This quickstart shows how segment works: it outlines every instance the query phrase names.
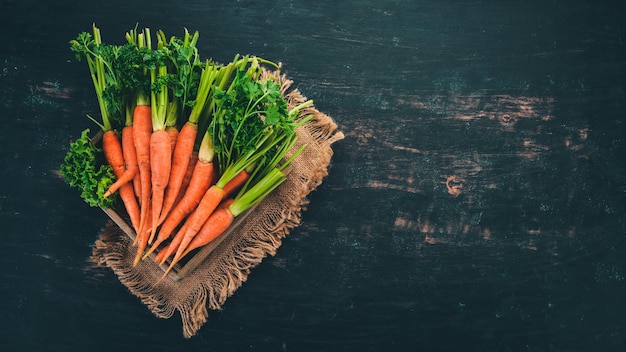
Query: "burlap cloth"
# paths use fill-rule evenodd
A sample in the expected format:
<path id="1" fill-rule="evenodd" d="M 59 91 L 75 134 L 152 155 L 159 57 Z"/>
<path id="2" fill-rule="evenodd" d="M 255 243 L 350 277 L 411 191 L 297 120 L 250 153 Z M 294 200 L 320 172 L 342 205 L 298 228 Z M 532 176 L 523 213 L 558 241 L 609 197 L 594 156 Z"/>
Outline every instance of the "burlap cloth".
<path id="1" fill-rule="evenodd" d="M 158 318 L 170 318 L 176 310 L 181 314 L 183 335 L 187 338 L 193 337 L 207 320 L 209 309 L 216 310 L 243 284 L 252 269 L 268 255 L 274 255 L 282 240 L 300 221 L 302 212 L 308 203 L 307 196 L 319 185 L 327 174 L 332 155 L 331 144 L 344 137 L 331 118 L 311 106 L 303 110 L 302 116 L 313 115 L 312 119 L 297 130 L 299 137 L 295 148 L 307 143 L 306 149 L 292 163 L 292 170 L 288 175 L 287 180 L 252 211 L 232 234 L 225 239 L 198 268 L 177 282 L 168 277 L 154 285 L 164 273 L 152 260 L 144 260 L 134 268 L 132 264 L 136 250 L 128 236 L 111 221 L 102 229 L 93 249 L 92 260 L 99 265 L 110 267 L 122 283 L 148 307 Z M 283 93 L 291 107 L 306 101 L 297 89 L 291 89 L 292 82 L 277 72 L 264 72 L 280 80 Z"/>

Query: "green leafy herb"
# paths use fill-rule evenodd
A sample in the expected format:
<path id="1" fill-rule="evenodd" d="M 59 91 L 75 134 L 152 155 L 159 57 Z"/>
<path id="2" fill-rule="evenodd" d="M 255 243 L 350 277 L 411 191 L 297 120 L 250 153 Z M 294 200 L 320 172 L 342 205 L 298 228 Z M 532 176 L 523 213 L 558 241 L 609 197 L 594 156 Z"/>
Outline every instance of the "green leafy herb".
<path id="1" fill-rule="evenodd" d="M 81 198 L 92 207 L 99 206 L 106 208 L 110 208 L 114 205 L 115 197 L 110 197 L 104 198 L 104 194 L 108 188 L 112 185 L 115 179 L 114 175 L 110 166 L 103 160 L 102 151 L 94 145 L 89 135 L 90 130 L 86 129 L 82 133 L 80 138 L 70 144 L 70 149 L 66 155 L 64 161 L 60 167 L 60 172 L 69 185 L 81 191 Z"/>
<path id="2" fill-rule="evenodd" d="M 158 32 L 158 37 L 161 44 L 159 49 L 163 54 L 166 59 L 166 63 L 169 72 L 166 84 L 169 88 L 175 100 L 178 101 L 177 106 L 179 108 L 178 115 L 186 117 L 189 113 L 189 109 L 193 107 L 196 102 L 191 98 L 197 94 L 200 76 L 200 72 L 203 67 L 196 45 L 199 35 L 197 31 L 192 36 L 186 28 L 182 39 L 173 36 L 166 42 L 165 34 L 161 31 Z"/>
<path id="3" fill-rule="evenodd" d="M 300 118 L 300 110 L 313 102 L 308 101 L 290 110 L 286 100 L 283 96 L 278 82 L 271 78 L 263 76 L 259 63 L 254 57 L 248 70 L 238 69 L 228 89 L 216 88 L 214 93 L 215 107 L 209 131 L 214 136 L 215 154 L 222 174 L 216 185 L 220 188 L 244 169 L 252 175 L 238 194 L 237 199 L 246 194 L 245 201 L 239 201 L 237 207 L 244 208 L 251 206 L 280 183 L 283 176 L 282 172 L 305 147 L 301 147 L 289 155 L 288 154 L 297 140 L 296 128 L 308 120 L 308 117 Z"/>
<path id="4" fill-rule="evenodd" d="M 70 41 L 70 49 L 75 53 L 78 60 L 86 59 L 92 78 L 100 109 L 102 123 L 91 118 L 103 131 L 119 129 L 124 126 L 132 123 L 132 112 L 136 103 L 143 100 L 145 95 L 150 92 L 150 81 L 145 71 L 152 62 L 145 57 L 153 53 L 146 48 L 139 48 L 135 42 L 139 36 L 134 29 L 126 34 L 129 43 L 125 45 L 103 45 L 100 30 L 93 24 L 93 35 L 86 32 L 80 33 L 76 39 Z"/>
<path id="5" fill-rule="evenodd" d="M 213 134 L 216 139 L 216 155 L 220 166 L 223 170 L 235 160 L 250 152 L 255 150 L 270 133 L 271 129 L 284 129 L 291 130 L 290 125 L 286 119 L 288 114 L 286 101 L 282 98 L 279 85 L 275 81 L 268 79 L 260 81 L 255 78 L 256 74 L 242 70 L 238 70 L 231 85 L 228 90 L 216 90 L 214 97 L 217 102 L 217 111 L 214 115 Z"/>

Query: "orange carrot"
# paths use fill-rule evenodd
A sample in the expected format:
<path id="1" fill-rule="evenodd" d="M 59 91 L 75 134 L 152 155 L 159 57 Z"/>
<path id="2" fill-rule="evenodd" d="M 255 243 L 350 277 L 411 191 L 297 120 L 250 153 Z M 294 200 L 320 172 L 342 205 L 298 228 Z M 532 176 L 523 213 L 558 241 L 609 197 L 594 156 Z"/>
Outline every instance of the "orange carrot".
<path id="1" fill-rule="evenodd" d="M 182 240 L 189 226 L 189 222 L 185 222 L 173 238 L 172 241 L 168 244 L 167 248 L 165 248 L 160 252 L 164 252 L 160 261 L 159 260 L 159 264 L 163 264 L 167 259 L 174 255 Z"/>
<path id="2" fill-rule="evenodd" d="M 141 211 L 134 192 L 133 188 L 131 184 L 128 183 L 120 187 L 119 192 L 120 199 L 122 199 L 125 209 L 129 216 L 133 228 L 137 233 L 140 222 L 140 213 Z"/>
<path id="3" fill-rule="evenodd" d="M 160 218 L 158 220 L 157 225 L 161 224 L 165 219 L 169 212 L 172 208 L 176 200 L 185 176 L 190 159 L 190 155 L 192 154 L 197 133 L 197 125 L 187 122 L 181 129 L 176 142 L 176 146 L 173 152 L 168 184 L 162 207 Z"/>
<path id="4" fill-rule="evenodd" d="M 187 170 L 182 182 L 180 192 L 179 190 L 177 198 L 175 201 L 174 206 L 176 206 L 182 198 L 186 192 L 191 180 L 195 167 L 198 161 L 198 152 L 194 151 L 191 155 L 188 163 Z"/>
<path id="5" fill-rule="evenodd" d="M 195 141 L 197 137 L 198 125 L 206 120 L 205 105 L 209 99 L 209 93 L 213 88 L 213 82 L 218 75 L 218 67 L 207 61 L 202 70 L 197 88 L 195 100 L 187 121 L 180 130 L 179 135 L 176 141 L 176 146 L 172 151 L 172 166 L 170 180 L 162 211 L 163 215 L 158 220 L 159 224 L 163 222 L 179 197 L 185 174 L 188 169 L 189 161 L 194 149 Z M 171 102 L 165 118 L 165 125 L 175 125 L 177 114 L 179 101 L 175 99 Z M 203 137 L 200 148 L 210 148 L 210 154 L 205 160 L 212 162 L 213 156 L 213 145 L 211 136 L 206 133 Z M 197 38 L 197 31 L 192 38 L 186 31 L 186 37 L 185 41 L 186 45 L 194 46 Z M 164 37 L 159 40 L 165 41 Z"/>
<path id="6" fill-rule="evenodd" d="M 102 140 L 102 146 L 105 157 L 108 163 L 112 168 L 115 175 L 123 175 L 125 170 L 125 164 L 122 150 L 122 146 L 118 137 L 116 133 L 112 130 L 109 130 L 103 133 Z"/>
<path id="7" fill-rule="evenodd" d="M 227 197 L 231 195 L 245 183 L 249 178 L 249 173 L 244 169 L 228 182 L 224 185 L 223 189 L 224 193 L 224 197 Z"/>
<path id="8" fill-rule="evenodd" d="M 150 233 L 149 229 L 145 229 L 140 233 L 138 233 L 135 242 L 137 246 L 137 252 L 134 259 L 133 266 L 136 266 L 140 260 L 147 246 L 149 239 Z M 148 221 L 152 220 L 151 219 L 151 212 L 148 212 Z M 150 207 L 150 204 L 147 205 Z"/>
<path id="9" fill-rule="evenodd" d="M 204 113 L 205 105 L 218 71 L 217 67 L 208 63 L 203 67 L 197 89 L 195 101 L 187 122 L 183 126 L 176 141 L 176 147 L 172 151 L 172 166 L 170 180 L 162 211 L 163 215 L 158 219 L 157 223 L 159 224 L 163 222 L 176 201 L 189 163 L 190 156 L 193 152 L 199 124 L 207 114 Z M 176 122 L 174 112 L 178 111 L 177 99 L 173 101 L 165 120 L 166 125 L 171 125 Z M 205 133 L 201 142 L 201 148 L 208 143 L 211 150 L 210 161 L 213 159 L 213 150 L 212 136 Z M 189 37 L 187 38 L 190 40 L 196 40 Z"/>
<path id="10" fill-rule="evenodd" d="M 155 264 L 156 263 L 160 263 L 165 257 L 166 252 L 169 248 L 170 244 L 167 244 L 158 252 L 154 259 Z"/>
<path id="11" fill-rule="evenodd" d="M 124 158 L 121 144 L 119 139 L 115 132 L 108 130 L 103 134 L 102 143 L 103 152 L 107 161 L 112 168 L 114 173 L 118 179 L 121 178 L 125 171 Z M 120 195 L 135 231 L 137 231 L 140 223 L 140 218 L 139 209 L 131 185 L 127 183 L 121 187 L 125 190 L 120 189 Z M 127 190 L 131 187 L 130 192 Z"/>
<path id="12" fill-rule="evenodd" d="M 185 239 L 181 243 L 170 265 L 163 276 L 167 275 L 172 268 L 186 255 L 193 250 L 209 243 L 223 233 L 233 223 L 234 217 L 228 208 L 222 208 L 215 211 L 209 218 L 201 229 L 187 245 L 183 246 Z"/>
<path id="13" fill-rule="evenodd" d="M 118 190 L 123 185 L 133 180 L 138 170 L 137 160 L 133 138 L 133 125 L 125 126 L 122 130 L 122 150 L 125 167 L 125 170 L 121 176 L 119 176 L 115 183 L 108 188 L 103 197 L 107 197 Z"/>
<path id="14" fill-rule="evenodd" d="M 133 126 L 133 141 L 137 162 L 137 171 L 133 179 L 132 183 L 135 194 L 139 204 L 142 208 L 142 213 L 141 222 L 145 221 L 145 212 L 143 206 L 150 193 L 149 185 L 142 185 L 142 180 L 146 181 L 150 181 L 149 168 L 149 135 L 152 131 L 151 112 L 150 102 L 148 98 L 150 88 L 147 84 L 147 68 L 143 65 L 144 56 L 139 54 L 138 61 L 131 65 L 125 65 L 123 71 L 124 77 L 130 78 L 139 84 L 133 85 L 129 85 L 125 89 L 127 95 L 125 103 L 126 126 Z M 138 51 L 146 48 L 146 39 L 149 39 L 149 28 L 139 33 L 135 27 L 125 34 L 128 43 L 137 47 Z M 142 166 L 139 166 L 139 157 L 141 153 Z M 141 151 L 137 151 L 138 141 Z"/>
<path id="15" fill-rule="evenodd" d="M 135 195 L 138 200 L 138 204 L 141 197 L 141 179 L 139 171 L 137 171 L 132 181 L 132 184 Z"/>
<path id="16" fill-rule="evenodd" d="M 151 248 L 148 250 L 147 255 L 151 253 L 164 241 L 169 238 L 172 233 L 183 220 L 186 216 L 196 209 L 202 197 L 210 185 L 214 166 L 211 162 L 198 161 L 188 188 L 180 202 L 176 206 L 169 214 L 158 232 L 157 238 L 153 243 Z"/>
<path id="17" fill-rule="evenodd" d="M 214 185 L 212 185 L 203 196 L 195 211 L 190 215 L 185 224 L 189 224 L 189 226 L 184 234 L 176 234 L 183 236 L 182 240 L 177 250 L 175 257 L 180 257 L 190 242 L 202 227 L 207 220 L 215 210 L 223 198 L 224 193 L 222 189 Z"/>
<path id="18" fill-rule="evenodd" d="M 137 156 L 141 187 L 141 195 L 140 199 L 141 209 L 139 232 L 143 231 L 147 214 L 151 190 L 150 148 L 150 139 L 152 132 L 152 127 L 151 108 L 147 105 L 137 105 L 134 112 L 133 125 L 134 123 L 134 140 Z"/>
<path id="19" fill-rule="evenodd" d="M 224 232 L 233 222 L 234 216 L 226 206 L 215 211 L 207 221 L 202 228 L 189 244 L 182 255 L 181 258 L 188 254 L 191 251 L 195 249 L 208 244 Z"/>
<path id="20" fill-rule="evenodd" d="M 103 146 L 104 152 L 110 162 L 115 163 L 113 167 L 117 179 L 123 179 L 126 168 L 124 151 L 116 135 L 114 139 L 112 116 L 119 111 L 114 111 L 113 106 L 124 106 L 125 110 L 129 108 L 126 99 L 121 96 L 128 92 L 124 89 L 124 94 L 114 93 L 107 97 L 107 93 L 114 83 L 119 83 L 121 77 L 118 69 L 113 68 L 112 57 L 96 53 L 91 47 L 90 41 L 85 41 L 84 36 L 70 42 L 73 48 L 86 56 L 87 61 L 98 100 L 101 115 L 102 123 L 90 118 L 99 125 L 104 133 L 103 138 Z M 131 219 L 132 224 L 136 231 L 140 230 L 142 218 L 134 193 L 126 190 L 129 186 L 132 192 L 132 186 L 127 182 L 119 181 L 125 184 L 119 188 L 120 196 Z M 93 44 L 100 49 L 102 42 L 100 31 L 94 23 L 93 31 Z M 129 110 L 126 110 L 127 123 L 132 114 L 128 114 Z M 133 69 L 129 68 L 124 74 L 132 74 Z"/>
<path id="21" fill-rule="evenodd" d="M 220 203 L 216 209 L 216 211 L 220 209 L 227 208 L 233 203 L 234 199 L 232 198 L 227 198 Z"/>
<path id="22" fill-rule="evenodd" d="M 171 146 L 169 136 L 166 131 L 163 129 L 154 131 L 151 136 L 150 147 L 150 160 L 152 196 L 151 203 L 152 204 L 151 239 L 156 233 L 158 220 L 162 209 L 165 190 L 169 179 L 171 164 Z"/>
<path id="23" fill-rule="evenodd" d="M 211 211 L 211 204 L 206 204 L 206 207 L 199 206 L 189 218 L 183 227 L 189 224 L 189 228 L 185 231 L 181 230 L 175 237 L 175 240 L 182 235 L 182 240 L 171 263 L 161 279 L 165 277 L 174 266 L 190 251 L 201 246 L 209 243 L 225 231 L 233 222 L 233 218 L 238 216 L 251 208 L 263 199 L 286 180 L 285 173 L 279 168 L 273 168 L 251 187 L 246 189 L 242 194 L 238 195 L 228 207 L 215 210 L 206 220 L 202 221 L 202 216 L 206 213 Z M 215 199 L 223 197 L 223 190 L 215 184 L 206 193 L 211 199 Z M 198 231 L 193 232 L 196 220 L 200 220 L 202 224 Z M 167 252 L 172 252 L 174 248 L 170 247 Z M 202 205 L 206 199 L 203 199 L 200 204 Z M 215 195 L 210 193 L 215 191 Z M 286 167 L 289 165 L 282 165 Z"/>
<path id="24" fill-rule="evenodd" d="M 184 196 L 171 213 L 166 218 L 160 230 L 156 242 L 148 252 L 150 253 L 163 241 L 169 237 L 174 230 L 192 210 L 196 208 L 211 184 L 213 180 L 213 166 L 214 148 L 212 139 L 210 134 L 206 132 L 201 142 L 198 152 L 198 161 L 196 164 L 189 187 Z"/>
<path id="25" fill-rule="evenodd" d="M 169 181 L 172 159 L 171 138 L 166 130 L 167 126 L 176 126 L 175 122 L 176 112 L 178 111 L 177 104 L 170 102 L 170 88 L 165 81 L 172 73 L 168 73 L 168 67 L 167 62 L 163 61 L 150 68 L 150 80 L 152 88 L 150 96 L 152 117 L 151 115 L 153 129 L 150 142 L 151 195 L 151 211 L 152 213 L 151 224 L 145 226 L 151 226 L 151 234 L 150 238 L 153 239 L 156 234 L 164 199 L 165 191 Z M 158 50 L 161 50 L 167 43 L 165 35 L 162 31 L 157 31 L 157 38 Z M 150 39 L 146 39 L 147 48 L 151 49 Z M 149 38 L 149 31 L 146 36 Z M 168 116 L 172 118 L 169 121 Z"/>
<path id="26" fill-rule="evenodd" d="M 174 99 L 168 103 L 165 119 L 165 130 L 169 136 L 171 148 L 172 153 L 175 149 L 175 146 L 177 142 L 179 131 L 177 127 L 178 118 L 179 114 L 179 99 Z M 160 41 L 164 41 L 164 33 L 161 31 L 158 32 L 161 37 Z M 161 88 L 164 89 L 164 87 Z"/>
<path id="27" fill-rule="evenodd" d="M 170 149 L 174 152 L 175 148 L 177 142 L 179 131 L 177 127 L 175 126 L 167 126 L 165 130 L 168 134 L 171 146 Z"/>
<path id="28" fill-rule="evenodd" d="M 203 225 L 215 210 L 219 209 L 226 208 L 233 202 L 232 198 L 224 199 L 233 193 L 233 191 L 241 187 L 249 177 L 249 173 L 244 169 L 222 188 L 215 185 L 208 189 L 199 202 L 192 204 L 203 211 L 195 211 L 190 215 L 182 229 L 175 235 L 176 246 L 170 246 L 167 258 L 177 251 L 177 249 L 183 241 L 183 238 L 187 238 L 186 243 L 193 238 L 202 225 Z M 189 232 L 187 234 L 187 228 L 190 228 Z M 172 232 L 168 230 L 168 236 Z M 164 223 L 162 231 L 166 226 Z M 181 220 L 186 214 L 181 216 Z M 203 163 L 198 162 L 199 165 Z M 178 225 L 177 223 L 174 227 Z"/>

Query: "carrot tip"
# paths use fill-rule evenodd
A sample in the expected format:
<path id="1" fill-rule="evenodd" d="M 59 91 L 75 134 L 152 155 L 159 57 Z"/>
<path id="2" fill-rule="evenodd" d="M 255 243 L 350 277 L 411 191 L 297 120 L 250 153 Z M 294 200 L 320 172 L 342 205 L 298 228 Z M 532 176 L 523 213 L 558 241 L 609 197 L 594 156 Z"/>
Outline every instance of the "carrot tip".
<path id="1" fill-rule="evenodd" d="M 144 260 L 153 253 L 156 248 L 158 247 L 159 243 L 156 243 L 143 255 L 142 260 Z"/>
<path id="2" fill-rule="evenodd" d="M 157 284 L 163 280 L 169 273 L 173 267 L 174 265 L 174 263 L 172 263 L 160 278 L 159 278 L 155 284 Z"/>
<path id="3" fill-rule="evenodd" d="M 168 257 L 166 256 L 164 257 L 163 257 L 159 263 L 159 265 L 164 265 L 167 260 Z"/>
<path id="4" fill-rule="evenodd" d="M 152 244 L 155 237 L 156 232 L 152 232 L 148 240 L 148 244 L 152 245 L 150 244 Z"/>
<path id="5" fill-rule="evenodd" d="M 137 265 L 141 259 L 141 253 L 138 252 L 133 262 L 133 267 L 137 266 Z"/>

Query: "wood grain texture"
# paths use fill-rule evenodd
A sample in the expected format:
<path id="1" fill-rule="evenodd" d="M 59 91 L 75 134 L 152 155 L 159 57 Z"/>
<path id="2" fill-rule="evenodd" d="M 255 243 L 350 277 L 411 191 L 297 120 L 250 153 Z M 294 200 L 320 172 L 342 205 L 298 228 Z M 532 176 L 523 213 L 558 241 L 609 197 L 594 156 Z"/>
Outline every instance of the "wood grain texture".
<path id="1" fill-rule="evenodd" d="M 626 82 L 624 6 L 620 1 L 473 1 L 457 0 L 311 1 L 295 0 L 216 2 L 194 0 L 183 2 L 48 2 L 26 0 L 3 3 L 0 25 L 6 39 L 0 50 L 0 179 L 0 202 L 4 255 L 5 325 L 1 337 L 14 349 L 114 350 L 122 340 L 129 346 L 154 349 L 321 351 L 333 348 L 349 351 L 471 350 L 476 351 L 621 351 L 626 343 L 626 277 L 624 216 L 626 205 L 625 122 Z M 50 170 L 56 169 L 69 143 L 88 121 L 82 117 L 97 110 L 89 79 L 64 44 L 95 21 L 109 39 L 139 23 L 171 34 L 182 33 L 183 26 L 200 31 L 200 51 L 225 62 L 238 53 L 252 53 L 282 62 L 286 73 L 317 108 L 333 117 L 347 137 L 335 145 L 329 176 L 313 194 L 300 226 L 281 247 L 192 341 L 181 343 L 177 323 L 159 322 L 116 284 L 113 275 L 85 264 L 95 235 L 107 218 L 97 209 L 88 209 Z"/>

